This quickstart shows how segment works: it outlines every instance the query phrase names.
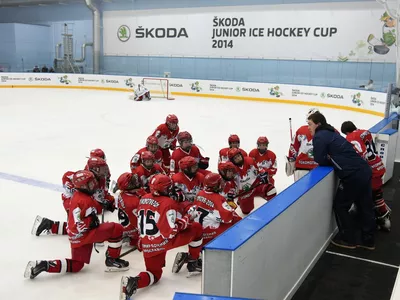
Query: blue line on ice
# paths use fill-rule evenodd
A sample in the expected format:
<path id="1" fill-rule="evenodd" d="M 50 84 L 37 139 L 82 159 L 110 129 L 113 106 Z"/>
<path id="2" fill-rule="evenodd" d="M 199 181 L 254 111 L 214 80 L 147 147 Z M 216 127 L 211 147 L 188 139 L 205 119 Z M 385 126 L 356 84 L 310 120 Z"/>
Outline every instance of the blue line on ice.
<path id="1" fill-rule="evenodd" d="M 61 185 L 58 185 L 42 181 L 24 177 L 10 174 L 6 173 L 0 172 L 0 179 L 8 180 L 13 181 L 19 183 L 28 185 L 45 189 L 58 192 L 63 192 L 63 189 Z"/>

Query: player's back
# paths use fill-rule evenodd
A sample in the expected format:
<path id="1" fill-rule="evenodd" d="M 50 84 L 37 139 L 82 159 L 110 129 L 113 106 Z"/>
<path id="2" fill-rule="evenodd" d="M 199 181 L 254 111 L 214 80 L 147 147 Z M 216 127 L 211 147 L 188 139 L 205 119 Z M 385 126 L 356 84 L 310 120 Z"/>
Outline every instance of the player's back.
<path id="1" fill-rule="evenodd" d="M 146 194 L 140 199 L 138 209 L 138 228 L 142 243 L 143 250 L 145 257 L 150 257 L 157 254 L 157 248 L 162 246 L 163 243 L 168 239 L 172 238 L 176 233 L 175 222 L 176 218 L 180 217 L 178 214 L 179 206 L 174 200 L 166 196 L 155 196 L 150 193 Z"/>

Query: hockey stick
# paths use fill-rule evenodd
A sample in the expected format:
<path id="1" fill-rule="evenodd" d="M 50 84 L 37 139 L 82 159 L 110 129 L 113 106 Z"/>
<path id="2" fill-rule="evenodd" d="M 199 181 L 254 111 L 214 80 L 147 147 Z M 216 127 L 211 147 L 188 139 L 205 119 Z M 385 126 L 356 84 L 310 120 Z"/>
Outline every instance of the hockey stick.
<path id="1" fill-rule="evenodd" d="M 120 254 L 121 255 L 117 258 L 121 258 L 132 252 L 136 251 L 137 249 L 137 247 L 135 246 L 130 249 Z"/>
<path id="2" fill-rule="evenodd" d="M 265 184 L 261 182 L 260 183 L 254 186 L 250 189 L 246 191 L 244 191 L 235 196 L 233 199 L 235 199 L 244 195 L 250 192 L 259 186 Z"/>
<path id="3" fill-rule="evenodd" d="M 289 118 L 289 122 L 290 134 L 290 140 L 292 141 L 293 136 L 292 129 L 292 122 L 291 118 Z"/>

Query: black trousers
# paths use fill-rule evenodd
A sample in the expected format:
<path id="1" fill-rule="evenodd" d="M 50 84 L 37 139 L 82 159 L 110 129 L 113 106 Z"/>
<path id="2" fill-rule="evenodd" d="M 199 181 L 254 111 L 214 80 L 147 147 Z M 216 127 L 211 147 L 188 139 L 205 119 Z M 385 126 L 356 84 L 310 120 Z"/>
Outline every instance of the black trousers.
<path id="1" fill-rule="evenodd" d="M 374 204 L 372 199 L 371 172 L 370 170 L 360 170 L 353 175 L 341 180 L 334 200 L 333 207 L 337 223 L 342 239 L 348 242 L 357 243 L 357 230 L 361 228 L 361 238 L 366 241 L 374 238 L 375 224 Z M 353 203 L 356 205 L 359 217 L 355 220 L 350 216 L 349 211 L 350 208 Z"/>

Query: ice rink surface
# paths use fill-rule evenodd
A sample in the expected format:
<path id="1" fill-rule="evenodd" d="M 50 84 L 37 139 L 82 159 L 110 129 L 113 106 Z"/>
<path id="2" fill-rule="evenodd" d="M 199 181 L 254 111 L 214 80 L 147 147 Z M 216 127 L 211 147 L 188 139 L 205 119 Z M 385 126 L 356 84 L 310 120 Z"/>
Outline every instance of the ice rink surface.
<path id="1" fill-rule="evenodd" d="M 180 129 L 191 133 L 195 143 L 204 149 L 202 155 L 211 157 L 209 170 L 216 171 L 218 151 L 227 145 L 229 134 L 238 134 L 241 139 L 241 147 L 248 152 L 255 147 L 257 138 L 263 134 L 270 140 L 269 149 L 276 153 L 278 161 L 278 172 L 275 177 L 276 187 L 279 193 L 294 181 L 286 176 L 284 169 L 284 157 L 288 151 L 290 139 L 288 118 L 292 118 L 294 132 L 299 126 L 304 125 L 308 106 L 288 105 L 246 101 L 233 101 L 192 97 L 176 97 L 175 102 L 157 98 L 149 102 L 134 102 L 128 99 L 128 93 L 81 90 L 47 89 L 0 89 L 0 172 L 60 185 L 63 172 L 70 170 L 74 171 L 84 168 L 90 149 L 99 148 L 105 150 L 113 179 L 116 180 L 121 173 L 129 171 L 129 161 L 136 151 L 145 146 L 145 141 L 158 125 L 164 122 L 167 115 L 173 113 L 178 116 Z M 0 226 L 2 230 L 0 263 L 1 271 L 0 299 L 46 299 L 69 300 L 73 299 L 100 300 L 118 299 L 118 294 L 120 279 L 123 274 L 135 275 L 145 268 L 142 255 L 137 251 L 125 257 L 130 262 L 131 270 L 121 273 L 104 273 L 105 247 L 99 248 L 100 254 L 93 251 L 90 265 L 86 265 L 80 273 L 63 275 L 42 273 L 35 280 L 23 279 L 23 273 L 28 260 L 70 258 L 69 242 L 67 236 L 32 236 L 30 232 L 36 214 L 55 220 L 65 221 L 66 217 L 59 192 L 4 179 L 0 178 L 0 201 L 3 213 L 0 219 Z M 177 250 L 169 252 L 163 277 L 159 283 L 147 289 L 139 290 L 134 299 L 147 300 L 172 299 L 175 291 L 200 293 L 201 277 L 186 278 L 185 268 L 178 274 L 171 274 L 172 263 Z M 328 121 L 339 130 L 342 121 L 351 120 L 360 128 L 369 128 L 382 118 L 348 111 L 321 108 Z M 116 214 L 107 213 L 106 220 L 117 220 Z M 257 204 L 262 205 L 264 201 L 257 198 Z"/>

